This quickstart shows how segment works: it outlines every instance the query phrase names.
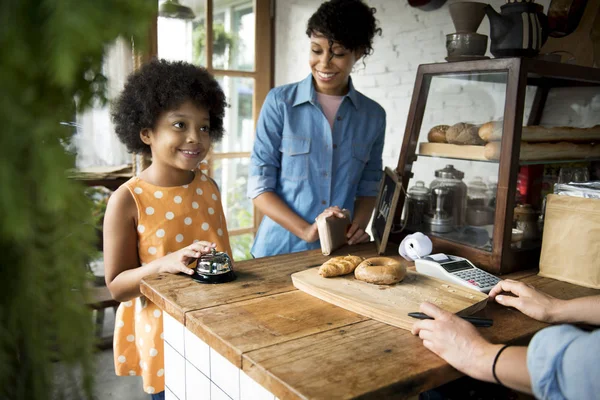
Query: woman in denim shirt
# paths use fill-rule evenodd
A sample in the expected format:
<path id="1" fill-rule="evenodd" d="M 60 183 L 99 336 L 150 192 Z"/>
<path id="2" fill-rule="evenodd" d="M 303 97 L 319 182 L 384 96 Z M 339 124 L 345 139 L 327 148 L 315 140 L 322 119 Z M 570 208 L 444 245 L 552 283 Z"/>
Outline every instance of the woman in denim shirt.
<path id="1" fill-rule="evenodd" d="M 309 63 L 312 73 L 302 81 L 272 89 L 265 100 L 257 125 L 256 138 L 252 154 L 248 193 L 254 204 L 264 215 L 252 249 L 253 257 L 260 257 L 320 248 L 315 218 L 320 215 L 342 217 L 342 209 L 348 209 L 352 217 L 352 225 L 348 232 L 348 243 L 352 244 L 368 241 L 369 237 L 365 230 L 372 213 L 381 175 L 386 119 L 385 112 L 380 105 L 358 92 L 353 86 L 350 73 L 357 62 L 373 52 L 372 43 L 374 35 L 381 32 L 374 17 L 375 10 L 359 0 L 332 0 L 322 4 L 309 20 L 306 32 L 310 39 Z"/>
<path id="2" fill-rule="evenodd" d="M 416 322 L 412 328 L 412 333 L 419 336 L 425 346 L 460 371 L 476 379 L 502 384 L 513 389 L 533 394 L 536 398 L 553 400 L 574 399 L 598 399 L 600 392 L 600 329 L 587 332 L 569 324 L 582 323 L 600 326 L 600 295 L 564 300 L 558 299 L 538 291 L 522 282 L 503 280 L 490 291 L 489 297 L 502 305 L 515 308 L 532 318 L 544 322 L 562 324 L 543 329 L 535 334 L 528 347 L 493 344 L 484 339 L 472 325 L 460 318 L 429 303 L 422 303 L 421 311 L 435 319 Z"/>

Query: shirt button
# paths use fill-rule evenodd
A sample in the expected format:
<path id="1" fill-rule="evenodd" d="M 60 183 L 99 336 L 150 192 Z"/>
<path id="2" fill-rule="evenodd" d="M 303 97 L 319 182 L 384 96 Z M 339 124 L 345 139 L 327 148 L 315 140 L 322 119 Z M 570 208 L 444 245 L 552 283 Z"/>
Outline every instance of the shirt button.
<path id="1" fill-rule="evenodd" d="M 340 121 L 342 120 L 342 116 L 337 116 L 337 120 Z"/>
<path id="2" fill-rule="evenodd" d="M 337 144 L 333 144 L 333 149 L 337 149 Z"/>
<path id="3" fill-rule="evenodd" d="M 323 176 L 327 177 L 328 175 L 328 173 L 327 172 L 323 172 Z"/>
<path id="4" fill-rule="evenodd" d="M 321 205 L 326 205 L 326 201 L 324 200 L 323 199 L 321 203 L 323 204 Z"/>

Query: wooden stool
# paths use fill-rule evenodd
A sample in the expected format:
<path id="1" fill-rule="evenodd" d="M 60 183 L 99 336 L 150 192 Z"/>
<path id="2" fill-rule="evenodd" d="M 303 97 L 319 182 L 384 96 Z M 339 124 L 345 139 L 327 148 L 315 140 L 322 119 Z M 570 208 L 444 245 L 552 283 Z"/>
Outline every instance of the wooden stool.
<path id="1" fill-rule="evenodd" d="M 90 298 L 90 302 L 87 304 L 95 311 L 95 317 L 96 337 L 99 339 L 97 347 L 102 350 L 107 349 L 112 347 L 113 335 L 103 337 L 102 334 L 105 312 L 106 308 L 112 307 L 116 315 L 117 308 L 120 303 L 112 298 L 112 295 L 106 286 L 95 286 L 89 288 Z"/>

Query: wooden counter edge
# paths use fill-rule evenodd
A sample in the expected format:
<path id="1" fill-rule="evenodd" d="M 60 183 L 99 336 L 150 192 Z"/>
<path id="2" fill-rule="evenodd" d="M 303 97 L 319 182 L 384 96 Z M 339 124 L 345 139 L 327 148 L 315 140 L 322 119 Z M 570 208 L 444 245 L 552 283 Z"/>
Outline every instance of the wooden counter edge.
<path id="1" fill-rule="evenodd" d="M 185 313 L 180 307 L 168 300 L 146 283 L 145 279 L 142 279 L 140 286 L 140 291 L 142 295 L 152 302 L 164 312 L 168 313 L 170 315 L 179 322 L 185 326 Z"/>

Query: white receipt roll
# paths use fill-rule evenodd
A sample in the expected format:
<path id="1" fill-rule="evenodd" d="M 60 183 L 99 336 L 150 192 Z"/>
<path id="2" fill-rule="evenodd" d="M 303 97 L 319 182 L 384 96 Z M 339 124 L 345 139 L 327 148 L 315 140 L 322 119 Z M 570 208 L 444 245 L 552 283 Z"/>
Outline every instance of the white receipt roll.
<path id="1" fill-rule="evenodd" d="M 409 261 L 414 261 L 414 260 L 431 254 L 432 250 L 432 242 L 427 236 L 420 232 L 416 232 L 416 233 L 406 236 L 399 246 L 399 254 L 404 258 Z"/>

